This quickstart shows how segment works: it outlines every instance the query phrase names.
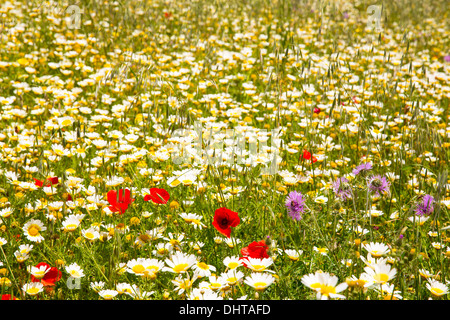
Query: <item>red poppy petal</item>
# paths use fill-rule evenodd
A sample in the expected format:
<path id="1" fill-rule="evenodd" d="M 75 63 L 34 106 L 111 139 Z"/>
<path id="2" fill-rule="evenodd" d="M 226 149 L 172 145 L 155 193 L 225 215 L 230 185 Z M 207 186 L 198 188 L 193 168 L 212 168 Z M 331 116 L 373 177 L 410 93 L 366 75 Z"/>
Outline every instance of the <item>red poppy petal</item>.
<path id="1" fill-rule="evenodd" d="M 126 213 L 124 212 L 128 209 L 129 205 L 128 203 L 120 203 L 118 206 L 120 211 L 120 214 Z"/>
<path id="2" fill-rule="evenodd" d="M 162 204 L 166 204 L 170 198 L 170 196 L 168 192 L 164 189 L 156 188 L 152 188 L 150 189 L 150 193 L 152 196 L 153 203 L 154 202 Z"/>
<path id="3" fill-rule="evenodd" d="M 107 194 L 107 199 L 110 204 L 113 205 L 117 204 L 117 194 L 115 190 L 110 190 Z"/>
<path id="4" fill-rule="evenodd" d="M 116 212 L 120 210 L 120 209 L 115 206 L 109 206 L 107 207 L 111 210 L 109 211 Z"/>
<path id="5" fill-rule="evenodd" d="M 215 221 L 213 221 L 213 225 L 216 229 L 219 232 L 224 235 L 228 238 L 230 238 L 231 234 L 231 227 L 223 228 Z"/>
<path id="6" fill-rule="evenodd" d="M 246 262 L 248 262 L 248 258 L 246 257 L 240 257 L 239 260 L 243 265 L 243 266 L 247 268 L 247 266 Z"/>
<path id="7" fill-rule="evenodd" d="M 124 194 L 123 189 L 119 189 L 118 202 L 123 202 L 125 198 Z"/>
<path id="8" fill-rule="evenodd" d="M 127 189 L 121 189 L 120 191 L 121 197 L 119 197 L 121 202 L 128 204 L 129 204 L 135 200 L 133 199 L 131 199 L 131 190 Z"/>
<path id="9" fill-rule="evenodd" d="M 58 184 L 58 177 L 51 177 L 53 178 L 48 178 L 48 180 L 52 185 L 57 184 Z"/>
<path id="10" fill-rule="evenodd" d="M 45 286 L 51 286 L 55 285 L 56 282 L 60 280 L 62 276 L 62 272 L 55 267 L 52 267 L 50 271 L 46 273 L 44 277 L 41 279 L 41 283 Z"/>
<path id="11" fill-rule="evenodd" d="M 235 227 L 239 225 L 240 223 L 240 219 L 237 215 L 235 216 L 234 216 L 230 225 L 231 227 Z"/>
<path id="12" fill-rule="evenodd" d="M 311 158 L 311 153 L 305 150 L 303 152 L 303 158 L 307 160 Z"/>
<path id="13" fill-rule="evenodd" d="M 215 213 L 212 225 L 220 232 L 229 238 L 231 234 L 231 227 L 236 227 L 240 222 L 240 220 L 238 216 L 238 213 L 228 209 L 224 207 L 221 207 L 215 211 Z"/>

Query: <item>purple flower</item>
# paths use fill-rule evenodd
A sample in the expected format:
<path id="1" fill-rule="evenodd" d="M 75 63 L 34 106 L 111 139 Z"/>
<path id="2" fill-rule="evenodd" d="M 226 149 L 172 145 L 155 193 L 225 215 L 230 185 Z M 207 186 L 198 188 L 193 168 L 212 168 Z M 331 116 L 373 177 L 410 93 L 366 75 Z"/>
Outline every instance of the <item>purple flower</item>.
<path id="1" fill-rule="evenodd" d="M 448 56 L 444 56 L 444 61 L 446 62 L 450 62 L 450 55 L 446 55 Z"/>
<path id="2" fill-rule="evenodd" d="M 361 164 L 355 168 L 352 172 L 355 176 L 362 172 L 363 173 L 372 169 L 372 164 L 369 162 Z"/>
<path id="3" fill-rule="evenodd" d="M 352 198 L 352 192 L 351 187 L 348 180 L 344 177 L 340 178 L 338 178 L 333 184 L 333 188 L 335 195 L 339 198 L 344 201 Z"/>
<path id="4" fill-rule="evenodd" d="M 389 194 L 389 190 L 390 184 L 386 178 L 386 177 L 379 175 L 372 175 L 368 180 L 368 185 L 369 191 L 377 196 L 380 196 L 385 194 Z"/>
<path id="5" fill-rule="evenodd" d="M 292 219 L 294 219 L 298 221 L 302 219 L 301 215 L 304 211 L 304 203 L 305 201 L 302 194 L 298 192 L 294 191 L 293 191 L 291 192 L 290 192 L 285 202 L 285 204 L 288 210 L 288 212 Z"/>
<path id="6" fill-rule="evenodd" d="M 425 216 L 423 215 L 430 216 L 434 209 L 434 203 L 435 199 L 430 195 L 427 194 L 422 197 L 422 202 L 421 202 L 417 204 L 415 209 L 416 215 L 421 216 Z"/>

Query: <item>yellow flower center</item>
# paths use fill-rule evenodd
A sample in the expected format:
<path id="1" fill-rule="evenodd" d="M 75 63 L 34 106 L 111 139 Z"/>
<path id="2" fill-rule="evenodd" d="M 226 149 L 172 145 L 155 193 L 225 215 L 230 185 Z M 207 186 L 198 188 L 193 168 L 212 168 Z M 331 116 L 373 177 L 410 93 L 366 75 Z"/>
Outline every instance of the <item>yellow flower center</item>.
<path id="1" fill-rule="evenodd" d="M 145 269 L 151 272 L 155 273 L 160 270 L 159 269 L 157 266 L 156 266 L 149 266 Z"/>
<path id="2" fill-rule="evenodd" d="M 33 295 L 38 294 L 39 292 L 39 288 L 35 287 L 31 287 L 33 288 L 29 288 L 27 291 L 28 294 Z"/>
<path id="3" fill-rule="evenodd" d="M 70 119 L 66 119 L 62 121 L 61 124 L 62 126 L 66 126 L 71 125 L 72 121 Z"/>
<path id="4" fill-rule="evenodd" d="M 321 287 L 321 284 L 319 283 L 314 283 L 309 286 L 313 289 L 317 289 Z"/>
<path id="5" fill-rule="evenodd" d="M 179 282 L 179 288 L 181 289 L 185 289 L 183 290 L 190 288 L 192 284 L 192 282 L 188 280 L 183 281 Z"/>
<path id="6" fill-rule="evenodd" d="M 237 282 L 237 278 L 235 277 L 231 277 L 227 279 L 227 282 L 230 284 L 235 284 Z"/>
<path id="7" fill-rule="evenodd" d="M 133 265 L 132 271 L 137 274 L 143 273 L 145 269 L 142 265 L 135 265 L 134 267 Z"/>
<path id="8" fill-rule="evenodd" d="M 169 251 L 165 248 L 161 248 L 156 251 L 161 255 L 162 255 L 168 252 Z"/>
<path id="9" fill-rule="evenodd" d="M 55 154 L 60 156 L 64 155 L 64 154 L 63 150 L 56 149 L 54 150 Z"/>
<path id="10" fill-rule="evenodd" d="M 85 234 L 86 238 L 91 239 L 95 238 L 94 237 L 94 234 L 90 232 L 86 232 Z"/>
<path id="11" fill-rule="evenodd" d="M 178 179 L 174 179 L 176 180 L 172 181 L 170 185 L 172 186 L 170 187 L 175 187 L 179 185 L 181 183 Z"/>
<path id="12" fill-rule="evenodd" d="M 204 270 L 208 270 L 209 269 L 208 265 L 203 262 L 199 262 L 201 263 L 198 263 L 198 267 Z"/>
<path id="13" fill-rule="evenodd" d="M 255 289 L 255 290 L 259 291 L 263 290 L 267 287 L 267 283 L 263 282 L 257 282 L 253 285 Z"/>
<path id="14" fill-rule="evenodd" d="M 367 281 L 359 279 L 359 280 L 356 281 L 357 286 L 362 287 L 364 287 L 367 282 Z"/>
<path id="15" fill-rule="evenodd" d="M 71 231 L 75 230 L 77 227 L 77 225 L 75 224 L 71 224 L 66 226 L 66 230 Z"/>
<path id="16" fill-rule="evenodd" d="M 329 296 L 330 293 L 336 293 L 335 288 L 334 286 L 328 286 L 324 285 L 320 287 L 320 291 L 322 295 Z"/>
<path id="17" fill-rule="evenodd" d="M 178 273 L 186 271 L 186 270 L 188 266 L 188 264 L 186 263 L 182 263 L 177 265 L 172 269 L 177 273 Z"/>
<path id="18" fill-rule="evenodd" d="M 193 184 L 192 183 L 192 181 L 187 179 L 183 180 L 182 183 L 186 186 Z"/>
<path id="19" fill-rule="evenodd" d="M 33 276 L 38 279 L 39 279 L 43 278 L 46 273 L 45 271 L 38 271 L 34 273 Z"/>
<path id="20" fill-rule="evenodd" d="M 375 274 L 374 277 L 375 282 L 380 283 L 385 283 L 389 280 L 389 276 L 387 274 L 381 273 L 379 274 Z"/>
<path id="21" fill-rule="evenodd" d="M 231 264 L 230 262 L 228 266 L 230 269 L 234 269 L 238 267 L 239 265 L 239 263 L 235 262 L 231 262 Z"/>
<path id="22" fill-rule="evenodd" d="M 32 224 L 34 225 L 31 225 L 28 229 L 28 231 L 29 235 L 33 236 L 37 236 L 38 235 L 40 230 L 39 226 Z"/>
<path id="23" fill-rule="evenodd" d="M 438 288 L 431 288 L 431 290 L 430 290 L 433 295 L 436 296 L 440 296 L 445 292 L 442 289 Z"/>
<path id="24" fill-rule="evenodd" d="M 221 286 L 221 284 L 219 283 L 211 283 L 210 287 L 211 287 L 212 290 L 216 290 L 220 288 Z"/>
<path id="25" fill-rule="evenodd" d="M 263 265 L 253 265 L 253 269 L 256 271 L 261 271 L 265 270 L 265 266 Z"/>
<path id="26" fill-rule="evenodd" d="M 73 269 L 70 273 L 72 277 L 76 277 L 75 278 L 80 276 L 80 273 L 78 271 L 74 270 Z"/>
<path id="27" fill-rule="evenodd" d="M 383 293 L 383 300 L 400 300 L 392 294 L 390 293 Z"/>
<path id="28" fill-rule="evenodd" d="M 371 250 L 371 255 L 376 258 L 381 257 L 382 253 L 381 255 L 378 250 L 373 250 L 372 252 Z"/>

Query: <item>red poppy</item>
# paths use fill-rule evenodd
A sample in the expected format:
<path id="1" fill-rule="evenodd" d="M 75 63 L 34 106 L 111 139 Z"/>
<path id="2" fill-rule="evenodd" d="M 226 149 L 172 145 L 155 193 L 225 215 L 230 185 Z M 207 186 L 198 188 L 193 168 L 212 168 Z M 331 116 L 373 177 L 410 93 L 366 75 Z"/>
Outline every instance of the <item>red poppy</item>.
<path id="1" fill-rule="evenodd" d="M 303 159 L 308 160 L 311 158 L 311 153 L 306 150 L 304 150 L 302 155 Z"/>
<path id="2" fill-rule="evenodd" d="M 9 294 L 3 294 L 2 296 L 1 294 L 1 298 L 0 300 L 18 300 L 18 298 L 16 298 L 16 297 Z"/>
<path id="3" fill-rule="evenodd" d="M 155 188 L 151 188 L 150 190 L 150 194 L 145 195 L 144 197 L 144 201 L 148 201 L 150 200 L 157 204 L 166 204 L 170 198 L 170 196 L 168 192 L 164 189 Z"/>
<path id="4" fill-rule="evenodd" d="M 35 179 L 35 185 L 39 187 L 45 187 L 55 185 L 59 183 L 58 177 L 52 177 L 43 181 L 33 178 L 34 181 Z M 44 182 L 46 182 L 45 184 L 44 186 Z"/>
<path id="5" fill-rule="evenodd" d="M 131 191 L 128 189 L 119 189 L 119 193 L 118 193 L 114 190 L 112 190 L 107 193 L 107 197 L 108 201 L 110 204 L 109 209 L 113 212 L 119 212 L 119 214 L 123 214 L 128 208 L 131 203 L 135 201 L 135 199 L 131 199 Z"/>
<path id="6" fill-rule="evenodd" d="M 257 258 L 261 259 L 265 258 L 269 258 L 268 251 L 268 246 L 264 240 L 260 240 L 262 241 L 255 241 L 249 244 L 248 246 L 241 249 L 241 253 L 244 257 Z"/>
<path id="7" fill-rule="evenodd" d="M 240 221 L 240 219 L 237 212 L 232 211 L 224 207 L 220 208 L 215 211 L 214 219 L 212 223 L 215 228 L 222 234 L 229 238 L 230 238 L 231 232 L 231 227 L 235 227 L 239 225 Z"/>
<path id="8" fill-rule="evenodd" d="M 264 240 L 260 240 L 262 241 L 255 241 L 251 243 L 246 247 L 242 248 L 241 251 L 242 257 L 238 258 L 242 263 L 244 267 L 247 267 L 246 262 L 248 258 L 254 258 L 258 259 L 269 258 L 268 251 L 269 247 L 268 246 Z"/>
<path id="9" fill-rule="evenodd" d="M 317 158 L 310 153 L 309 151 L 305 150 L 304 149 L 302 156 L 303 159 L 307 160 L 311 159 L 312 163 L 313 163 L 317 162 Z"/>
<path id="10" fill-rule="evenodd" d="M 165 18 L 170 18 L 172 15 L 173 14 L 169 12 L 165 12 L 164 14 Z"/>
<path id="11" fill-rule="evenodd" d="M 39 279 L 31 275 L 31 281 L 34 282 L 41 282 L 45 287 L 49 286 L 53 286 L 57 283 L 56 282 L 60 280 L 63 272 L 59 271 L 56 267 L 49 267 L 51 266 L 44 262 L 39 263 L 35 266 L 38 268 L 42 266 L 46 266 L 47 269 L 50 269 L 44 276 L 43 278 Z"/>
<path id="12" fill-rule="evenodd" d="M 315 114 L 319 114 L 321 111 L 321 109 L 317 107 L 315 107 L 313 111 Z"/>

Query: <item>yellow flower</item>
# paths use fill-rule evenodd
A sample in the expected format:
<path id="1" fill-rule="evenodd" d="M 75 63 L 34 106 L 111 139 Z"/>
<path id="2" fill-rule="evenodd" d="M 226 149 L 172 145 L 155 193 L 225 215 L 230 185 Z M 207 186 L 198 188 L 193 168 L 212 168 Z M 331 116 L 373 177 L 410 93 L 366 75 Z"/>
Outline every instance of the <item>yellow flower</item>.
<path id="1" fill-rule="evenodd" d="M 136 217 L 132 217 L 130 220 L 130 225 L 139 225 L 140 223 L 140 219 Z"/>
<path id="2" fill-rule="evenodd" d="M 0 278 L 0 287 L 4 286 L 9 287 L 13 286 L 12 285 L 12 283 L 10 279 L 5 277 L 1 277 L 3 278 Z"/>
<path id="3" fill-rule="evenodd" d="M 64 260 L 60 259 L 58 259 L 55 261 L 55 265 L 58 267 L 63 267 L 65 264 Z"/>
<path id="4" fill-rule="evenodd" d="M 174 210 L 179 209 L 180 206 L 178 202 L 174 200 L 169 204 L 170 209 Z"/>

